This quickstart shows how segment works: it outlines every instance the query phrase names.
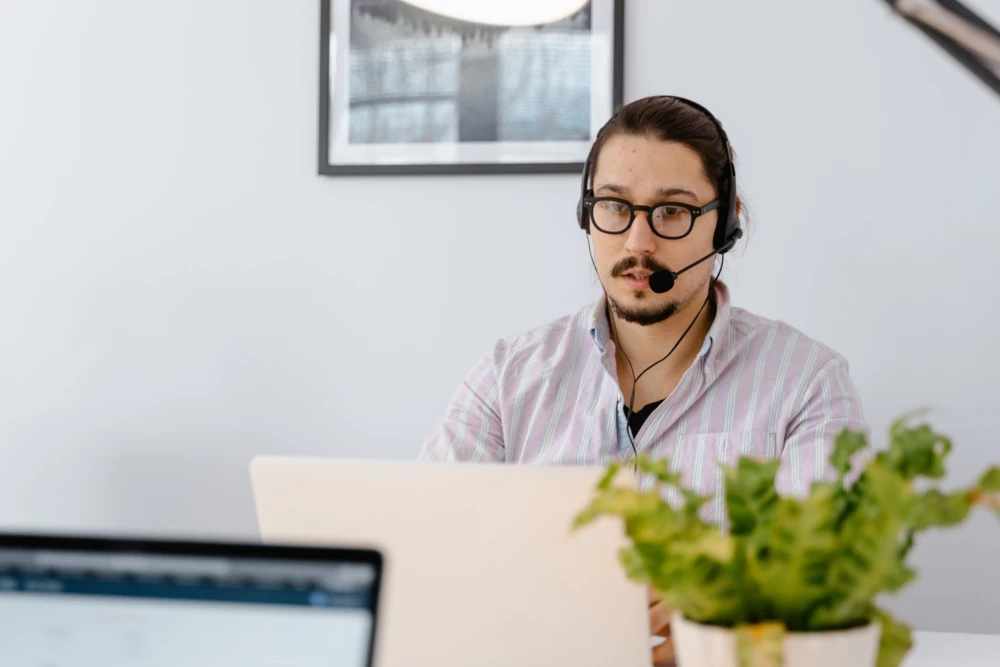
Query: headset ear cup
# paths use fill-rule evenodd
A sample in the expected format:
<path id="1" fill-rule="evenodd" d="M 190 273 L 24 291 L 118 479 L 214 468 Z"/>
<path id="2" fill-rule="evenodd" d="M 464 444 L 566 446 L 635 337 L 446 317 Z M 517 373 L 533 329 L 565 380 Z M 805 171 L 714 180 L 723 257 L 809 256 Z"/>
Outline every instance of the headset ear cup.
<path id="1" fill-rule="evenodd" d="M 736 202 L 737 200 L 735 167 L 731 160 L 731 155 L 728 140 L 721 126 L 713 116 L 708 116 L 715 122 L 727 152 L 730 156 L 729 169 L 729 174 L 725 204 L 725 218 L 718 218 L 714 237 L 714 247 L 722 254 L 729 251 L 742 234 L 740 217 L 737 212 Z"/>
<path id="2" fill-rule="evenodd" d="M 738 225 L 728 237 L 726 241 L 718 252 L 719 255 L 723 255 L 733 249 L 738 240 L 743 236 L 743 231 Z"/>
<path id="3" fill-rule="evenodd" d="M 588 210 L 584 204 L 583 199 L 578 202 L 577 209 L 577 219 L 579 227 L 588 234 L 590 234 L 590 222 Z"/>
<path id="4" fill-rule="evenodd" d="M 589 192 L 588 186 L 588 182 L 591 163 L 589 154 L 584 163 L 582 174 L 580 190 L 580 196 L 577 203 L 576 213 L 578 226 L 587 233 L 590 234 L 589 221 L 584 201 Z"/>

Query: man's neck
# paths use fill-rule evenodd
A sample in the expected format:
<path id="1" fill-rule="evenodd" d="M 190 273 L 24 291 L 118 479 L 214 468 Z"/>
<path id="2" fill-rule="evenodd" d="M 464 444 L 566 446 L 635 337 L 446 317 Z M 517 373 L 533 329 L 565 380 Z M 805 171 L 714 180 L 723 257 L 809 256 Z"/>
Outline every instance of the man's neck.
<path id="1" fill-rule="evenodd" d="M 649 372 L 671 376 L 687 369 L 701 348 L 714 320 L 716 308 L 713 298 L 702 308 L 708 292 L 703 292 L 683 308 L 664 321 L 654 325 L 644 326 L 623 321 L 612 313 L 614 320 L 612 330 L 618 351 L 627 355 L 636 375 L 665 356 L 678 341 L 690 324 L 691 328 L 669 357 Z M 697 321 L 692 324 L 697 314 Z"/>

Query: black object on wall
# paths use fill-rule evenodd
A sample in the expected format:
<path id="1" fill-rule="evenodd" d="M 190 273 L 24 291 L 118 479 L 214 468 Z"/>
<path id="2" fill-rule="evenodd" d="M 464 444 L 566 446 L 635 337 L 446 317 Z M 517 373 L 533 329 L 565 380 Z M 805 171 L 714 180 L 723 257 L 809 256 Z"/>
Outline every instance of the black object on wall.
<path id="1" fill-rule="evenodd" d="M 926 0 L 919 2 L 908 0 L 884 0 L 898 15 L 922 32 L 996 93 L 1000 96 L 1000 54 L 1000 32 L 994 26 L 958 0 Z M 984 48 L 994 55 L 988 57 L 984 52 Z"/>

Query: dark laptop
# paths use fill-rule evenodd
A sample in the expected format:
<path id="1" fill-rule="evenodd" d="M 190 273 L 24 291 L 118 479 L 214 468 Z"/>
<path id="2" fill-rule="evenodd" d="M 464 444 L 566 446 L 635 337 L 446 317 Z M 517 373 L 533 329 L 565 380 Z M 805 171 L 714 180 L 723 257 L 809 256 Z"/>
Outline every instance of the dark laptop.
<path id="1" fill-rule="evenodd" d="M 372 666 L 383 559 L 376 551 L 319 548 L 13 535 L 0 535 L 0 665 L 7 667 L 366 667 Z"/>

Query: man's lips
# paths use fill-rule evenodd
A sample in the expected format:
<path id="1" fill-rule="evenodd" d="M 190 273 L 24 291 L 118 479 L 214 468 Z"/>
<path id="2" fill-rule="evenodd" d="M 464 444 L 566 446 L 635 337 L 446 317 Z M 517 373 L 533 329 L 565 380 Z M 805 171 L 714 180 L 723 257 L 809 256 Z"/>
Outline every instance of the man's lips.
<path id="1" fill-rule="evenodd" d="M 643 291 L 649 289 L 649 281 L 648 279 L 651 274 L 647 272 L 635 275 L 630 272 L 621 275 L 621 277 L 629 289 L 636 291 Z"/>

